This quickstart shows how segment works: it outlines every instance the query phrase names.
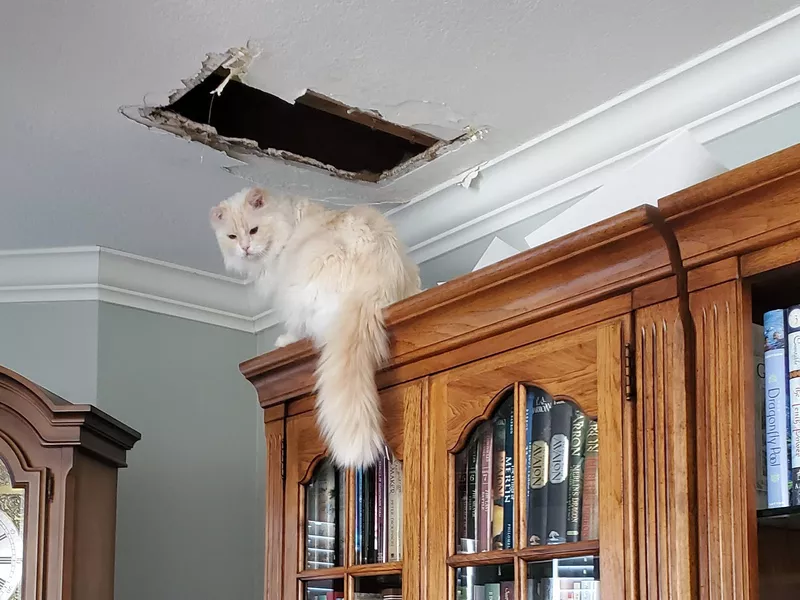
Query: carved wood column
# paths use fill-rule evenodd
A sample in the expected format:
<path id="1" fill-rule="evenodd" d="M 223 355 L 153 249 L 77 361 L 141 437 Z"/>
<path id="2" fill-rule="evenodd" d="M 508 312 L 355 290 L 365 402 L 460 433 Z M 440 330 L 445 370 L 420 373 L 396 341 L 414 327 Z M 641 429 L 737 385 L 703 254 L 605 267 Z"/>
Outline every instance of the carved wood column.
<path id="1" fill-rule="evenodd" d="M 639 566 L 640 596 L 649 600 L 692 600 L 697 598 L 697 529 L 693 397 L 691 388 L 690 357 L 686 346 L 692 335 L 686 326 L 688 316 L 677 298 L 636 311 L 636 405 L 637 437 Z"/>
<path id="2" fill-rule="evenodd" d="M 757 598 L 755 579 L 750 577 L 748 557 L 756 558 L 755 492 L 743 483 L 755 479 L 747 476 L 754 471 L 753 406 L 749 374 L 744 367 L 747 357 L 743 351 L 751 346 L 751 330 L 742 331 L 750 321 L 749 304 L 745 307 L 740 281 L 731 281 L 690 294 L 690 305 L 696 331 L 696 382 L 698 477 L 698 522 L 699 526 L 701 599 L 722 599 Z"/>

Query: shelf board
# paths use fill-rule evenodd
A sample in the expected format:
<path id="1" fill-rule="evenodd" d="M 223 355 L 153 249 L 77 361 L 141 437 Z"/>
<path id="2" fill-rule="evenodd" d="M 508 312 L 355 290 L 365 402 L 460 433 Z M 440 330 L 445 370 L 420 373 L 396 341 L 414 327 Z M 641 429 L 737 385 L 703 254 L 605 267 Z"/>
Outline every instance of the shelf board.
<path id="1" fill-rule="evenodd" d="M 351 576 L 356 576 L 360 577 L 371 576 L 398 575 L 402 574 L 403 568 L 403 561 L 371 564 L 353 565 L 347 569 L 347 574 Z"/>
<path id="2" fill-rule="evenodd" d="M 308 581 L 330 579 L 343 579 L 346 571 L 344 567 L 333 567 L 335 568 L 305 570 L 297 574 L 298 579 L 304 581 Z"/>
<path id="3" fill-rule="evenodd" d="M 447 562 L 450 567 L 468 567 L 503 564 L 512 562 L 518 557 L 528 562 L 541 561 L 599 554 L 599 542 L 595 540 L 529 547 L 518 550 L 507 550 L 465 554 L 457 554 L 449 557 Z"/>
<path id="4" fill-rule="evenodd" d="M 796 530 L 800 530 L 800 506 L 793 506 L 789 507 L 770 509 L 764 509 L 757 511 L 757 519 L 759 527 L 765 527 Z"/>

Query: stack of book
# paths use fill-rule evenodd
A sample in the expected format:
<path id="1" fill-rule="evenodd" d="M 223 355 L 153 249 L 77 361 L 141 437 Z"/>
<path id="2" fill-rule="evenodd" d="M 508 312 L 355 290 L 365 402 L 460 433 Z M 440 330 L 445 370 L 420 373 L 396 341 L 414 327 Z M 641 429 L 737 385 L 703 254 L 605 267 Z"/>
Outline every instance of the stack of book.
<path id="1" fill-rule="evenodd" d="M 757 425 L 756 429 L 757 459 L 757 472 L 756 483 L 759 506 L 766 504 L 768 508 L 782 508 L 790 506 L 800 506 L 800 304 L 786 309 L 773 310 L 764 314 L 764 326 L 754 325 L 754 338 L 763 331 L 763 345 L 754 340 L 754 353 Z M 763 379 L 760 375 L 759 367 L 763 363 Z"/>
<path id="2" fill-rule="evenodd" d="M 318 468 L 311 481 L 306 487 L 306 569 L 319 569 L 328 568 L 343 564 L 344 552 L 344 493 L 345 487 L 344 472 L 334 467 L 331 462 L 325 460 Z"/>
<path id="3" fill-rule="evenodd" d="M 554 399 L 542 389 L 529 386 L 526 390 L 526 463 L 528 476 L 527 497 L 527 535 L 529 545 L 542 545 L 598 539 L 598 424 L 596 419 L 589 418 L 573 403 Z"/>
<path id="4" fill-rule="evenodd" d="M 355 474 L 355 494 L 356 500 L 355 523 L 355 545 L 356 561 L 359 565 L 400 561 L 402 558 L 403 506 L 403 476 L 402 463 L 393 456 L 387 448 L 383 457 L 373 466 L 367 469 L 358 469 Z"/>
<path id="5" fill-rule="evenodd" d="M 466 448 L 457 455 L 456 463 L 457 493 L 457 546 L 460 553 L 481 552 L 513 548 L 514 464 L 514 425 L 513 392 L 502 400 L 493 420 L 480 426 L 470 440 Z"/>

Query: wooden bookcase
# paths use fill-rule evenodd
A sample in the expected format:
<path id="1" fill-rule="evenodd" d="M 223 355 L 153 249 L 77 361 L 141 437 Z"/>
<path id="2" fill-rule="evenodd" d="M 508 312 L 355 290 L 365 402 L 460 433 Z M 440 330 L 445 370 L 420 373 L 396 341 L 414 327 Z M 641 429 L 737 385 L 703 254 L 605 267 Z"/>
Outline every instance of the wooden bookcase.
<path id="1" fill-rule="evenodd" d="M 355 553 L 356 475 L 348 472 L 339 477 L 341 549 L 332 567 L 307 569 L 305 494 L 326 454 L 317 433 L 313 410 L 313 373 L 316 354 L 306 340 L 242 363 L 241 370 L 255 387 L 264 412 L 267 453 L 266 599 L 305 600 L 308 587 L 335 589 L 351 600 L 370 583 L 401 587 L 404 600 L 465 599 L 464 586 L 504 581 L 516 599 L 528 598 L 531 578 L 541 587 L 550 576 L 594 578 L 600 594 L 583 591 L 580 598 L 631 599 L 793 598 L 800 580 L 798 517 L 772 518 L 756 510 L 756 428 L 752 326 L 766 310 L 800 303 L 800 145 L 662 199 L 657 207 L 643 206 L 391 306 L 385 313 L 393 341 L 393 360 L 378 374 L 388 446 L 403 465 L 403 560 L 377 564 L 358 564 Z M 596 462 L 598 532 L 567 543 L 531 545 L 531 533 L 545 514 L 529 499 L 528 415 L 530 390 L 563 405 L 551 423 L 565 423 L 564 411 L 596 421 L 599 446 Z M 491 550 L 481 532 L 497 533 L 485 520 L 473 517 L 470 502 L 481 502 L 469 486 L 472 456 L 488 452 L 487 440 L 507 440 L 502 457 L 512 454 L 514 499 L 489 514 L 503 515 L 503 539 Z M 554 474 L 566 463 L 553 462 L 553 446 L 548 460 Z"/>

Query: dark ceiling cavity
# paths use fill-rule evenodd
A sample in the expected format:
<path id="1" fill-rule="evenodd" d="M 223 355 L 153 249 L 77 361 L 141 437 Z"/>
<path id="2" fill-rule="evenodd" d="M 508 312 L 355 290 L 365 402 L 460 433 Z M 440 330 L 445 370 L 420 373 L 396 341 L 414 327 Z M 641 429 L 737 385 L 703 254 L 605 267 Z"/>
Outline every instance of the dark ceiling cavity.
<path id="1" fill-rule="evenodd" d="M 220 95 L 212 94 L 228 74 L 227 70 L 219 69 L 164 109 L 178 114 L 194 122 L 212 126 L 220 136 L 253 140 L 263 150 L 280 150 L 348 172 L 365 181 L 378 181 L 382 175 L 426 151 L 442 140 L 419 131 L 394 124 L 366 112 L 349 107 L 311 91 L 291 103 L 235 80 L 229 81 Z"/>

